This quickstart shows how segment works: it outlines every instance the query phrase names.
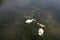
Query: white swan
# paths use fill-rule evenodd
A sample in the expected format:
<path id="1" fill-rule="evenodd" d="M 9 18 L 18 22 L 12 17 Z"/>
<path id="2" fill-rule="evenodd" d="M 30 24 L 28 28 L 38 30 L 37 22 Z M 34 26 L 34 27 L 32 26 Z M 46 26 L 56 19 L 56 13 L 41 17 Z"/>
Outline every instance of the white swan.
<path id="1" fill-rule="evenodd" d="M 33 19 L 29 19 L 24 22 L 26 23 L 30 23 L 34 21 L 37 21 Z"/>
<path id="2" fill-rule="evenodd" d="M 38 33 L 38 35 L 43 35 L 44 34 L 44 30 L 41 28 L 39 28 Z"/>

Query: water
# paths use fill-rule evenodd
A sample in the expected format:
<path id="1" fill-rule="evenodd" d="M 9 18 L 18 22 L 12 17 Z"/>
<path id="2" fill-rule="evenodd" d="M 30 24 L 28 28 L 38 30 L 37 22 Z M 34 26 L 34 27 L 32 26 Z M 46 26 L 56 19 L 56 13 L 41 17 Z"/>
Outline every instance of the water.
<path id="1" fill-rule="evenodd" d="M 59 19 L 60 15 L 59 17 L 60 13 L 60 0 L 3 0 L 0 6 L 0 36 L 1 34 L 0 39 L 3 40 L 60 40 L 60 17 Z M 34 21 L 32 24 L 25 24 L 25 20 L 29 18 L 33 18 L 37 20 L 38 22 L 43 24 L 47 26 L 46 27 L 45 29 L 44 27 L 45 33 L 43 37 L 38 36 L 37 33 L 39 31 L 37 31 L 39 27 Z"/>

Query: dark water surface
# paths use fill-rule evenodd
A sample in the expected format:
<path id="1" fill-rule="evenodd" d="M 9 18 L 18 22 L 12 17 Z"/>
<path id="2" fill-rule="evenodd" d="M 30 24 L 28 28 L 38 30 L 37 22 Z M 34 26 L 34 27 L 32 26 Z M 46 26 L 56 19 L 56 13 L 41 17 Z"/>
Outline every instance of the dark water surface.
<path id="1" fill-rule="evenodd" d="M 60 0 L 2 0 L 4 1 L 0 1 L 0 40 L 60 40 Z M 30 24 L 26 24 L 25 21 L 25 20 L 29 18 L 34 18 L 35 19 L 39 22 L 46 25 L 46 28 L 44 28 L 45 32 L 44 36 L 42 37 L 41 37 L 37 35 L 38 25 L 35 23 L 34 22 Z"/>

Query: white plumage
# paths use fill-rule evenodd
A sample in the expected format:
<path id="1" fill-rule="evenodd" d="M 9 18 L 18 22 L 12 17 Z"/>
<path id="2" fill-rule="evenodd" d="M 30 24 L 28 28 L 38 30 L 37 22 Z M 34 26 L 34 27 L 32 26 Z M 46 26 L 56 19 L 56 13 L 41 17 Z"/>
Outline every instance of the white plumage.
<path id="1" fill-rule="evenodd" d="M 29 19 L 24 22 L 29 23 L 30 23 L 34 21 L 37 21 L 33 19 Z"/>
<path id="2" fill-rule="evenodd" d="M 39 25 L 42 27 L 47 27 L 45 25 L 41 24 Z"/>
<path id="3" fill-rule="evenodd" d="M 38 33 L 38 35 L 43 35 L 44 31 L 42 28 L 39 28 Z"/>
<path id="4" fill-rule="evenodd" d="M 44 27 L 46 27 L 46 26 L 37 22 L 37 24 L 41 26 L 42 28 L 41 28 L 38 29 L 38 35 L 40 35 L 40 36 L 44 34 L 44 30 L 42 29 Z M 34 19 L 28 19 L 24 22 L 30 24 L 32 22 L 37 20 Z"/>
<path id="5" fill-rule="evenodd" d="M 43 28 L 43 27 L 47 27 L 45 25 L 38 23 L 37 23 L 39 26 Z"/>

